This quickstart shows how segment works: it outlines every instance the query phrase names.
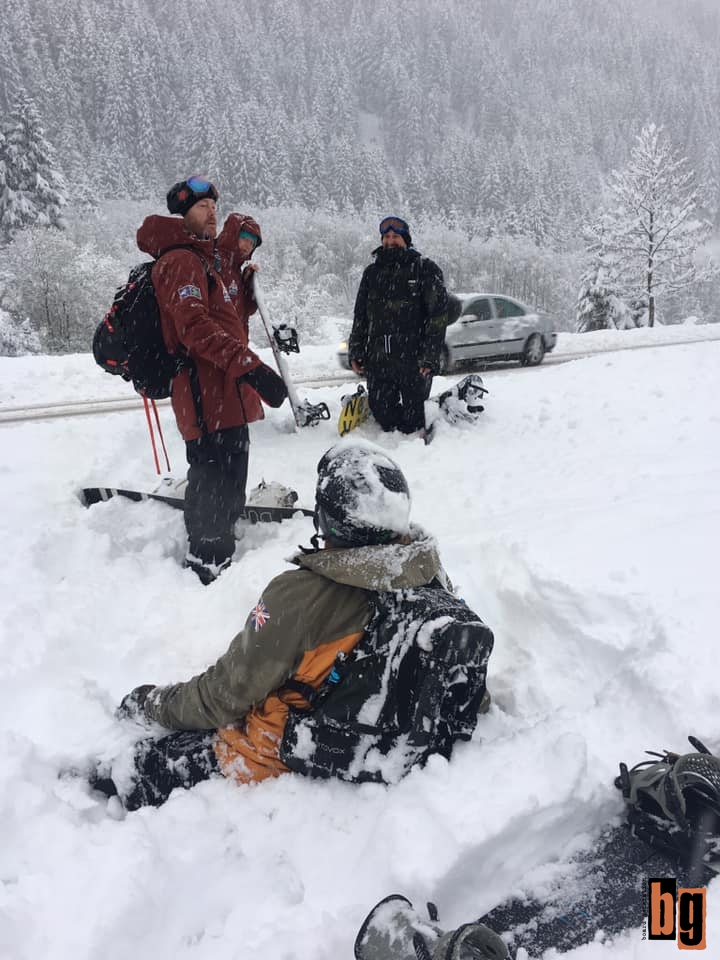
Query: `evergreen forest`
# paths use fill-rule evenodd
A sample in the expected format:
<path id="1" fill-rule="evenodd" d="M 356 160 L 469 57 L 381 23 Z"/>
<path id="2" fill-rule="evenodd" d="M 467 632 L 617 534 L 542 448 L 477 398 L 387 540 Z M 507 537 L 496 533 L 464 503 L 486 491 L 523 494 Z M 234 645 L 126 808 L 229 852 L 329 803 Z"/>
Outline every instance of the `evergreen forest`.
<path id="1" fill-rule="evenodd" d="M 134 231 L 145 213 L 162 211 L 166 188 L 192 171 L 209 175 L 220 188 L 222 211 L 241 210 L 260 218 L 266 237 L 261 256 L 277 310 L 296 317 L 312 339 L 321 334 L 320 316 L 349 317 L 358 278 L 376 242 L 376 223 L 383 214 L 398 213 L 411 222 L 416 246 L 443 266 L 449 285 L 458 290 L 492 286 L 553 312 L 560 330 L 576 327 L 578 291 L 599 265 L 592 225 L 613 200 L 611 175 L 626 168 L 642 128 L 658 129 L 692 174 L 693 215 L 706 226 L 700 257 L 713 252 L 712 237 L 720 227 L 720 2 L 708 0 L 515 0 L 197 0 L 5 0 L 0 50 L 0 113 L 6 125 L 20 99 L 32 101 L 64 187 L 64 237 L 58 239 L 52 217 L 6 236 L 0 275 L 0 304 L 16 321 L 43 330 L 43 349 L 80 349 L 89 327 L 134 259 Z M 713 322 L 718 278 L 709 270 L 681 298 L 658 297 L 657 322 L 680 322 L 689 311 Z M 41 317 L 21 268 L 34 262 L 48 272 L 47 291 L 63 289 L 67 318 L 53 333 L 58 311 L 51 296 Z M 67 303 L 85 269 L 98 293 L 80 296 L 77 312 Z"/>

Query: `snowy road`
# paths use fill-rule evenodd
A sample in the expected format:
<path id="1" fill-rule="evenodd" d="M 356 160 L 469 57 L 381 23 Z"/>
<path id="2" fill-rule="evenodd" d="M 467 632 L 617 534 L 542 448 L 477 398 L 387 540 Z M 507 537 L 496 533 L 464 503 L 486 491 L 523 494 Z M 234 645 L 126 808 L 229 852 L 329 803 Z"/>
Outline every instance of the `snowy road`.
<path id="1" fill-rule="evenodd" d="M 669 327 L 627 332 L 615 331 L 580 335 L 560 334 L 556 349 L 545 357 L 544 364 L 561 364 L 603 353 L 632 349 L 644 349 L 720 339 L 720 324 L 691 327 Z M 142 410 L 142 401 L 134 395 L 119 395 L 16 405 L 0 401 L 0 424 L 78 416 L 85 416 L 130 410 Z M 351 372 L 338 369 L 333 345 L 307 348 L 302 353 L 310 355 L 310 363 L 306 366 L 305 356 L 290 360 L 292 380 L 299 388 L 312 389 L 343 383 L 356 383 L 357 379 Z M 487 371 L 519 370 L 517 363 L 488 364 Z M 85 362 L 92 371 L 92 358 L 88 355 L 77 355 L 73 358 Z M 157 401 L 159 406 L 169 405 L 169 401 Z M 112 377 L 112 385 L 117 391 L 118 382 Z M 486 369 L 476 365 L 467 369 Z M 272 362 L 268 355 L 265 360 Z"/>

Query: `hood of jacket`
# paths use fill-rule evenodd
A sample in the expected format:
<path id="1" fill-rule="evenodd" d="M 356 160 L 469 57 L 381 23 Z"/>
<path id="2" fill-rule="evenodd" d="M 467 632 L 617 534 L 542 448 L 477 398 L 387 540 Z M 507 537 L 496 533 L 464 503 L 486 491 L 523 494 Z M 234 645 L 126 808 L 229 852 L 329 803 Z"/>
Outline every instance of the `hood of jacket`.
<path id="1" fill-rule="evenodd" d="M 179 246 L 187 246 L 196 249 L 204 255 L 208 262 L 212 264 L 215 245 L 215 240 L 204 240 L 187 233 L 184 227 L 184 222 L 182 218 L 156 215 L 149 215 L 143 222 L 137 232 L 137 244 L 140 250 L 156 259 L 170 247 Z"/>
<path id="2" fill-rule="evenodd" d="M 338 583 L 374 591 L 394 590 L 422 586 L 429 583 L 437 576 L 445 586 L 448 582 L 441 564 L 435 539 L 417 526 L 411 525 L 411 542 L 340 549 L 327 549 L 312 553 L 295 555 L 292 562 Z"/>
<path id="3" fill-rule="evenodd" d="M 221 252 L 223 259 L 227 261 L 231 267 L 240 265 L 236 263 L 237 255 L 237 241 L 239 233 L 243 229 L 252 233 L 258 237 L 258 243 L 255 249 L 262 243 L 262 236 L 259 224 L 251 216 L 230 212 L 217 239 L 217 247 Z"/>

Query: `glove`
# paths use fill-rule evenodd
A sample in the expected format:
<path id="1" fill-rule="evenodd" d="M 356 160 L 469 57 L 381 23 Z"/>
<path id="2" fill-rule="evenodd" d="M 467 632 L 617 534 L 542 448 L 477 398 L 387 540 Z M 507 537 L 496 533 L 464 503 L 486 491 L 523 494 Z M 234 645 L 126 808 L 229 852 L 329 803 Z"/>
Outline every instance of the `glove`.
<path id="1" fill-rule="evenodd" d="M 284 380 L 270 367 L 262 362 L 259 366 L 237 379 L 238 393 L 240 390 L 240 386 L 244 383 L 254 389 L 266 404 L 272 407 L 279 407 L 287 397 L 288 393 Z"/>
<path id="2" fill-rule="evenodd" d="M 155 690 L 157 686 L 150 684 L 146 684 L 137 687 L 124 697 L 115 712 L 116 718 L 120 719 L 147 720 L 144 710 L 146 701 L 151 692 Z"/>

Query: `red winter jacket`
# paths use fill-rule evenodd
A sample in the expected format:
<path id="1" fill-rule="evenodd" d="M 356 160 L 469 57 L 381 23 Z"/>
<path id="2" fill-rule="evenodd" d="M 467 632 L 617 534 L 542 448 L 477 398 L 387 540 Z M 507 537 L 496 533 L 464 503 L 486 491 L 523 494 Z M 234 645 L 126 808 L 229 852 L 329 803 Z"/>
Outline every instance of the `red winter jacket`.
<path id="1" fill-rule="evenodd" d="M 258 310 L 252 291 L 252 271 L 243 276 L 242 271 L 243 262 L 238 258 L 237 241 L 239 232 L 244 229 L 256 235 L 262 243 L 262 237 L 259 225 L 251 216 L 230 212 L 217 239 L 216 247 L 220 257 L 221 271 L 230 295 L 241 318 L 247 323 L 247 318 Z"/>
<path id="2" fill-rule="evenodd" d="M 136 234 L 139 249 L 159 260 L 152 269 L 152 278 L 160 313 L 164 338 L 170 352 L 186 351 L 195 363 L 203 418 L 207 431 L 212 432 L 249 423 L 263 418 L 262 402 L 256 392 L 246 383 L 237 388 L 236 379 L 259 365 L 260 360 L 248 346 L 247 317 L 240 318 L 220 274 L 213 266 L 214 241 L 200 239 L 185 232 L 182 219 L 154 215 L 146 218 Z M 202 434 L 188 370 L 182 370 L 172 384 L 172 404 L 180 432 L 186 441 L 198 439 Z M 181 244 L 188 249 L 174 249 L 163 255 L 163 251 Z"/>

